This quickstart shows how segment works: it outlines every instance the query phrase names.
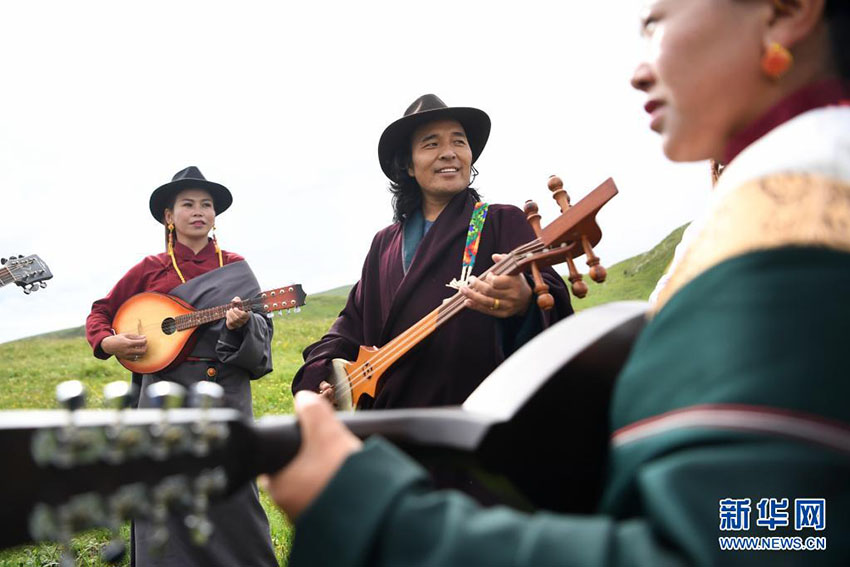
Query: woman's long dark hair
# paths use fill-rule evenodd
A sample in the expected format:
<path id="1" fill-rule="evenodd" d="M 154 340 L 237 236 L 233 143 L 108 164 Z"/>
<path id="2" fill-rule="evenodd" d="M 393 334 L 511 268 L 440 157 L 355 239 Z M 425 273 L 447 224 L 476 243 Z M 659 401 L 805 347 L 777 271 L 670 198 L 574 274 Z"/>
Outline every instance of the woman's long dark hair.
<path id="1" fill-rule="evenodd" d="M 421 206 L 421 189 L 415 178 L 409 175 L 408 170 L 411 160 L 410 151 L 398 150 L 394 156 L 391 165 L 391 179 L 389 190 L 392 195 L 393 221 L 402 221 Z M 468 187 L 470 194 L 477 200 L 482 200 L 476 188 Z"/>

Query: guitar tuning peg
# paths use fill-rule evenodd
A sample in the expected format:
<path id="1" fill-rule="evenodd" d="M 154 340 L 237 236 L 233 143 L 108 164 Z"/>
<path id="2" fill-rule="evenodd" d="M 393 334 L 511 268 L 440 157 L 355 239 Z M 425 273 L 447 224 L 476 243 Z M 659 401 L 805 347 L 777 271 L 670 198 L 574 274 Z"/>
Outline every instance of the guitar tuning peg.
<path id="1" fill-rule="evenodd" d="M 27 287 L 23 287 L 22 289 L 25 295 L 28 295 L 32 293 L 32 290 Z"/>
<path id="2" fill-rule="evenodd" d="M 112 565 L 117 565 L 121 563 L 127 551 L 127 546 L 119 534 L 118 537 L 113 537 L 101 551 L 101 558 L 103 562 Z"/>
<path id="3" fill-rule="evenodd" d="M 127 381 L 117 381 L 106 384 L 103 392 L 105 405 L 109 408 L 118 410 L 128 408 L 138 389 L 137 385 Z"/>
<path id="4" fill-rule="evenodd" d="M 182 407 L 186 394 L 185 388 L 177 383 L 165 381 L 160 381 L 152 384 L 147 387 L 146 392 L 147 396 L 151 400 L 153 407 L 165 410 L 175 408 Z"/>
<path id="5" fill-rule="evenodd" d="M 3 257 L 5 258 L 0 258 L 0 265 L 5 265 L 7 262 L 7 258 Z"/>
<path id="6" fill-rule="evenodd" d="M 69 380 L 59 384 L 56 389 L 56 396 L 57 402 L 64 408 L 72 412 L 85 406 L 85 386 L 78 380 Z"/>
<path id="7" fill-rule="evenodd" d="M 217 383 L 204 380 L 193 384 L 190 388 L 189 402 L 191 407 L 199 408 L 206 410 L 212 408 L 221 406 L 224 398 L 224 389 Z"/>
<path id="8" fill-rule="evenodd" d="M 41 289 L 43 289 L 47 287 L 47 283 L 43 281 L 38 283 Z"/>

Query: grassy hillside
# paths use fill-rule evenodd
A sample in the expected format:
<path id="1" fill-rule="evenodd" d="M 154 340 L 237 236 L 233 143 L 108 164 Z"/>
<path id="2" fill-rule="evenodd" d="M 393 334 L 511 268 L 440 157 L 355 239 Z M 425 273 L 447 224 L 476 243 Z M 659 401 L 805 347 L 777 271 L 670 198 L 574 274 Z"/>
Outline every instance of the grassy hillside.
<path id="1" fill-rule="evenodd" d="M 81 379 L 89 389 L 88 407 L 100 407 L 102 400 L 102 388 L 107 382 L 127 379 L 127 371 L 113 360 L 103 361 L 94 358 L 84 338 L 83 327 L 54 332 L 0 345 L 0 409 L 54 408 L 53 394 L 56 384 L 64 380 Z M 300 365 L 302 349 L 319 338 L 328 328 L 346 301 L 350 285 L 308 297 L 308 305 L 298 314 L 275 319 L 275 332 L 273 343 L 275 372 L 252 383 L 255 414 L 292 413 L 292 404 L 290 390 L 290 380 Z M 646 299 L 671 259 L 674 247 L 680 239 L 684 227 L 680 227 L 649 252 L 608 267 L 608 281 L 600 286 L 587 280 L 591 291 L 584 300 L 572 300 L 577 310 L 612 301 L 626 299 Z M 0 552 L 0 567 L 57 565 L 59 556 L 55 545 L 40 545 Z M 73 544 L 78 554 L 78 564 L 100 566 L 99 549 L 106 543 L 108 535 L 103 531 L 93 531 L 76 537 Z M 279 558 L 285 558 L 290 545 L 290 531 L 284 518 L 264 495 L 263 502 L 272 524 L 272 538 Z"/>

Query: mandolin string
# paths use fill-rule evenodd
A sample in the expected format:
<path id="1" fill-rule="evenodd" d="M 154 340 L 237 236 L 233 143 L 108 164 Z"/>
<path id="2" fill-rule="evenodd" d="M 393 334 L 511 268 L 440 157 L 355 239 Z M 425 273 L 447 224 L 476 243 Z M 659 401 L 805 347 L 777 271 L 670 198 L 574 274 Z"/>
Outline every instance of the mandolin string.
<path id="1" fill-rule="evenodd" d="M 177 326 L 177 331 L 187 330 L 225 317 L 226 311 L 230 308 L 231 304 L 226 304 L 220 306 L 194 311 L 189 313 L 173 317 Z M 242 308 L 246 307 L 250 310 L 262 304 L 264 300 L 262 297 L 258 297 L 241 301 Z M 142 325 L 139 329 L 143 331 L 162 327 L 162 321 Z M 214 317 L 213 319 L 197 321 L 200 318 L 205 318 L 210 316 Z M 221 314 L 215 312 L 220 310 L 223 310 Z M 266 312 L 260 313 L 265 314 Z"/>
<path id="2" fill-rule="evenodd" d="M 348 375 L 360 376 L 349 380 L 348 391 L 352 391 L 361 384 L 370 379 L 369 375 L 382 371 L 394 363 L 396 354 L 400 352 L 402 354 L 456 314 L 465 308 L 465 298 L 459 291 L 439 307 L 436 324 L 432 327 L 426 324 L 431 318 L 427 315 L 402 334 L 383 347 L 378 355 L 360 366 L 352 370 Z M 496 275 L 501 275 L 508 272 L 516 266 L 516 256 L 537 252 L 543 249 L 541 240 L 537 239 L 514 250 L 499 262 L 490 267 L 477 277 L 481 278 L 492 272 Z M 344 389 L 335 393 L 335 398 L 339 399 L 347 390 Z M 371 364 L 372 370 L 368 375 L 363 371 L 367 364 Z"/>

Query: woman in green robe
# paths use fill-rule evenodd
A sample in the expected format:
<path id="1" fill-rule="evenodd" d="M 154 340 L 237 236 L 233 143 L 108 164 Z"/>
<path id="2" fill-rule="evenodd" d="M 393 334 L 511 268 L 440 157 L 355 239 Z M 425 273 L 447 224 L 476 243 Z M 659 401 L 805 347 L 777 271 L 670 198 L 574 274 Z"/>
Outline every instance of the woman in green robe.
<path id="1" fill-rule="evenodd" d="M 504 508 L 483 509 L 458 492 L 430 490 L 423 470 L 387 443 L 373 438 L 362 444 L 333 419 L 328 405 L 306 392 L 295 399 L 305 440 L 299 456 L 270 481 L 271 494 L 297 525 L 290 562 L 294 565 L 663 565 L 761 563 L 850 565 L 850 383 L 846 353 L 850 325 L 850 4 L 845 0 L 650 0 L 642 24 L 650 55 L 636 68 L 631 84 L 645 94 L 650 127 L 660 134 L 665 154 L 674 161 L 713 160 L 724 167 L 705 214 L 694 222 L 645 327 L 616 383 L 612 404 L 608 479 L 596 515 L 525 514 Z"/>

